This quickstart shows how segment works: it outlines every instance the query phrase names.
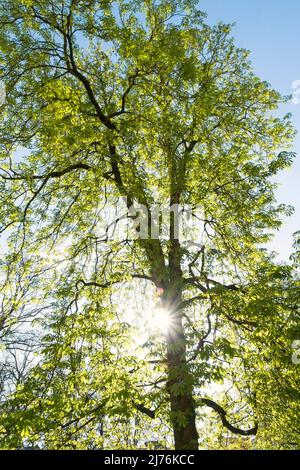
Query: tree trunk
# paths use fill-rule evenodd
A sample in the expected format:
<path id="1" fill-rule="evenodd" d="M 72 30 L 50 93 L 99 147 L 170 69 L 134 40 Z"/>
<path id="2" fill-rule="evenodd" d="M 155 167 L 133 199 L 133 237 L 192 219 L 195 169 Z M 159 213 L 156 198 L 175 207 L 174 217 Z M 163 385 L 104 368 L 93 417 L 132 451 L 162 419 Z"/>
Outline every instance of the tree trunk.
<path id="1" fill-rule="evenodd" d="M 176 317 L 172 314 L 172 320 L 167 339 L 168 384 L 168 392 L 170 397 L 171 413 L 175 445 L 176 450 L 190 449 L 191 450 L 198 449 L 198 435 L 196 427 L 196 421 L 195 404 L 193 398 L 193 387 L 192 378 L 186 360 L 186 349 L 182 321 L 182 315 L 176 311 Z"/>
<path id="2" fill-rule="evenodd" d="M 170 325 L 167 337 L 168 391 L 170 397 L 171 415 L 173 427 L 175 446 L 176 450 L 187 449 L 194 450 L 198 449 L 198 433 L 196 427 L 196 420 L 195 403 L 193 397 L 193 379 L 187 363 L 186 352 L 186 342 L 183 325 L 182 297 L 183 281 L 181 266 L 181 249 L 176 225 L 178 222 L 178 214 L 172 213 L 170 217 L 170 240 L 169 257 L 169 285 L 163 297 L 163 302 L 168 310 L 170 315 Z M 171 198 L 170 205 L 178 204 L 179 200 L 179 195 L 175 193 Z"/>

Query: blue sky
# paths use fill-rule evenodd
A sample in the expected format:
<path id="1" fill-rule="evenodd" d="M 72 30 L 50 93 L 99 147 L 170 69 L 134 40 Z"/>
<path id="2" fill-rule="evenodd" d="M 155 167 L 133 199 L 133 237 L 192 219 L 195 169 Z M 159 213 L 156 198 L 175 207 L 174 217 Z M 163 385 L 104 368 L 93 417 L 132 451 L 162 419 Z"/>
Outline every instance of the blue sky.
<path id="1" fill-rule="evenodd" d="M 292 82 L 300 79 L 300 29 L 299 25 L 300 13 L 300 0 L 199 0 L 199 7 L 208 14 L 207 21 L 211 24 L 221 21 L 227 23 L 236 22 L 233 32 L 237 44 L 250 50 L 252 62 L 256 73 L 263 79 L 271 83 L 273 87 L 286 96 L 292 93 Z M 298 154 L 292 169 L 284 172 L 279 176 L 278 181 L 280 185 L 276 193 L 278 200 L 284 203 L 293 205 L 295 209 L 294 215 L 286 220 L 284 225 L 276 235 L 270 247 L 278 252 L 280 260 L 287 260 L 291 252 L 292 234 L 300 228 L 300 103 L 296 105 L 291 102 L 280 109 L 282 116 L 290 111 L 293 115 L 293 122 L 299 133 L 296 139 L 294 149 Z"/>

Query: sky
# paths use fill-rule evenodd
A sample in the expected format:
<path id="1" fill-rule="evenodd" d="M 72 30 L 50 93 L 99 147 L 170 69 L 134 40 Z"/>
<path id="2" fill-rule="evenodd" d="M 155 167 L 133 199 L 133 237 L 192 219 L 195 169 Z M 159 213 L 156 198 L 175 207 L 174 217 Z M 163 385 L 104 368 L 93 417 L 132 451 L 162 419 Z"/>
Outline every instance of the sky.
<path id="1" fill-rule="evenodd" d="M 293 82 L 300 80 L 300 29 L 299 25 L 300 13 L 300 0 L 199 0 L 199 7 L 208 14 L 207 21 L 210 25 L 220 21 L 226 23 L 236 23 L 232 31 L 238 46 L 243 47 L 251 51 L 251 58 L 254 70 L 259 77 L 269 82 L 278 91 L 285 95 L 290 95 L 297 90 L 292 88 Z M 299 99 L 291 100 L 288 104 L 281 107 L 280 114 L 293 113 L 292 121 L 299 133 L 295 141 L 294 150 L 298 155 L 291 169 L 281 173 L 277 179 L 279 186 L 276 192 L 276 196 L 279 202 L 292 205 L 295 209 L 293 216 L 286 219 L 284 225 L 276 234 L 274 240 L 270 245 L 271 249 L 279 253 L 278 260 L 287 261 L 292 251 L 292 234 L 300 229 L 300 86 L 299 88 Z"/>

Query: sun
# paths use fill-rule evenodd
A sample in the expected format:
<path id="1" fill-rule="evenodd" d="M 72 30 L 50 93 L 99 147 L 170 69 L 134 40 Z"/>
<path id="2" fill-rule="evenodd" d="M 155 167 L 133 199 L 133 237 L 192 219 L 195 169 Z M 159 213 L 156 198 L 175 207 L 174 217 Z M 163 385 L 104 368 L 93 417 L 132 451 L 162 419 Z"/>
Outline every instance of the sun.
<path id="1" fill-rule="evenodd" d="M 171 325 L 171 319 L 169 310 L 160 306 L 153 306 L 153 308 L 150 308 L 145 311 L 145 318 L 147 329 L 153 332 L 160 332 L 163 334 L 167 334 Z"/>

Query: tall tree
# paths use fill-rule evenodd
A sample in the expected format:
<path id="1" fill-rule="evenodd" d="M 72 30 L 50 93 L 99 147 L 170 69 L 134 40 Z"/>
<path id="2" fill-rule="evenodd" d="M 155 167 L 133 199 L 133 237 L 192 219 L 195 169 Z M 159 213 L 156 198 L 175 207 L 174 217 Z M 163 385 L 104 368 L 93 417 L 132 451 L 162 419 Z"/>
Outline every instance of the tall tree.
<path id="1" fill-rule="evenodd" d="M 6 234 L 9 254 L 1 256 L 6 309 L 2 317 L 12 336 L 12 323 L 18 326 L 18 335 L 29 334 L 22 317 L 35 333 L 35 366 L 26 368 L 13 393 L 7 393 L 2 406 L 1 430 L 3 446 L 15 448 L 27 442 L 51 448 L 91 448 L 105 445 L 131 446 L 156 434 L 159 447 L 169 445 L 169 425 L 173 433 L 175 449 L 196 449 L 203 426 L 197 422 L 209 407 L 228 431 L 247 437 L 258 432 L 259 408 L 256 402 L 258 378 L 252 382 L 251 350 L 258 351 L 264 329 L 271 332 L 272 307 L 262 310 L 276 284 L 270 257 L 261 247 L 280 224 L 280 215 L 291 210 L 275 203 L 273 176 L 291 163 L 293 154 L 288 151 L 294 133 L 287 116 L 282 119 L 271 115 L 283 98 L 253 73 L 247 51 L 235 47 L 228 25 L 208 26 L 193 0 L 131 1 L 64 0 L 58 1 L 1 1 L 0 72 L 7 89 L 7 104 L 2 110 L 1 140 L 1 231 Z M 167 331 L 162 334 L 150 328 L 147 340 L 136 345 L 146 326 L 145 316 L 131 318 L 137 301 L 142 311 L 154 309 L 161 324 L 167 315 Z M 160 225 L 152 208 L 159 204 L 170 210 L 168 229 L 154 237 L 149 228 Z M 196 225 L 178 237 L 178 212 L 188 206 Z M 111 230 L 127 219 L 133 223 L 133 231 L 122 230 L 119 237 L 112 236 Z M 235 392 L 213 400 L 220 382 L 227 388 L 235 383 Z M 113 223 L 106 222 L 122 197 L 126 207 L 117 211 Z M 282 309 L 282 322 L 290 321 L 287 307 Z M 247 407 L 238 413 L 240 401 Z"/>

